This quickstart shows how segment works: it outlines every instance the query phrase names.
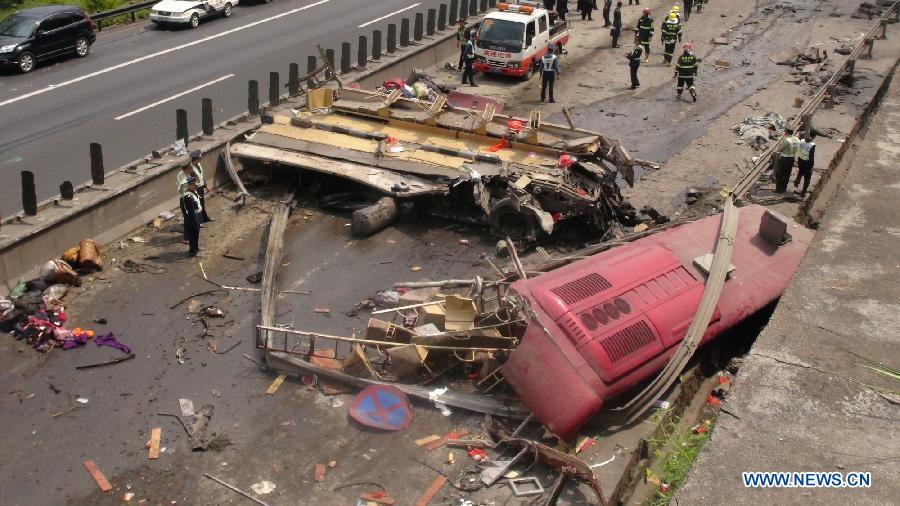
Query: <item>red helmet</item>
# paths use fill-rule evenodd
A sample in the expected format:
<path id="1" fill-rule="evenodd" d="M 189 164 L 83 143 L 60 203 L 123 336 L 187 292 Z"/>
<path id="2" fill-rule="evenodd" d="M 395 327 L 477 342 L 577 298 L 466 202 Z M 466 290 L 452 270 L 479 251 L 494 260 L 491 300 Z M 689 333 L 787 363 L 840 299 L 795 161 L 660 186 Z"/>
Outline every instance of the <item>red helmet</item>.
<path id="1" fill-rule="evenodd" d="M 652 11 L 648 8 L 644 8 L 643 10 L 643 14 L 650 14 L 651 12 Z"/>
<path id="2" fill-rule="evenodd" d="M 683 47 L 685 51 L 686 50 L 692 50 L 692 43 L 688 42 L 686 42 Z"/>

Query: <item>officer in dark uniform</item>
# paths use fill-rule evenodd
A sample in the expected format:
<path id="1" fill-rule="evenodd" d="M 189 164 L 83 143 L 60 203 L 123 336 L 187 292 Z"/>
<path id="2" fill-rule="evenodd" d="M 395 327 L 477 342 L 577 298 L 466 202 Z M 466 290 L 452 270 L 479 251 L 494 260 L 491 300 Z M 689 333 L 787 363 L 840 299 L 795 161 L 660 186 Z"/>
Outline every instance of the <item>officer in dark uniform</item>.
<path id="1" fill-rule="evenodd" d="M 699 59 L 694 56 L 692 52 L 692 43 L 685 43 L 683 53 L 678 59 L 675 72 L 675 76 L 677 79 L 677 96 L 680 100 L 685 85 L 687 86 L 694 102 L 698 101 L 694 84 L 694 80 L 697 74 L 697 66 Z"/>
<path id="2" fill-rule="evenodd" d="M 541 59 L 541 75 L 542 79 L 541 94 L 541 102 L 544 102 L 547 91 L 549 87 L 549 102 L 554 104 L 554 87 L 555 81 L 559 73 L 559 61 L 558 57 L 554 52 L 554 45 L 551 43 L 547 43 L 547 51 Z"/>
<path id="3" fill-rule="evenodd" d="M 618 1 L 613 13 L 613 20 L 611 32 L 612 42 L 612 47 L 616 48 L 620 47 L 618 40 L 621 34 L 622 22 L 622 17 L 621 12 L 622 2 Z"/>
<path id="4" fill-rule="evenodd" d="M 199 242 L 200 226 L 202 222 L 202 208 L 199 197 L 197 193 L 198 185 L 198 181 L 196 177 L 192 175 L 187 178 L 187 189 L 183 194 L 181 198 L 181 205 L 185 212 L 185 216 L 184 227 L 189 246 L 189 256 L 193 257 L 197 256 L 199 249 Z"/>
<path id="5" fill-rule="evenodd" d="M 477 87 L 477 85 L 474 81 L 474 69 L 473 67 L 475 55 L 474 50 L 477 35 L 474 34 L 470 34 L 463 48 L 464 70 L 462 76 L 462 84 L 467 84 L 467 80 L 471 87 Z"/>
<path id="6" fill-rule="evenodd" d="M 556 10 L 559 16 L 559 20 L 566 21 L 566 15 L 568 11 L 568 0 L 556 0 Z"/>
<path id="7" fill-rule="evenodd" d="M 688 21 L 691 14 L 694 0 L 684 0 L 684 3 L 685 17 L 684 21 Z"/>
<path id="8" fill-rule="evenodd" d="M 631 52 L 626 53 L 626 57 L 629 61 L 630 74 L 631 80 L 631 85 L 630 89 L 634 90 L 640 86 L 640 83 L 638 77 L 638 70 L 640 66 L 643 53 L 643 44 L 639 36 L 636 33 L 634 40 L 635 46 Z"/>
<path id="9" fill-rule="evenodd" d="M 649 62 L 650 48 L 651 39 L 654 32 L 654 21 L 650 14 L 650 8 L 644 8 L 642 17 L 638 20 L 637 29 L 640 42 L 643 47 L 644 57 L 644 62 Z"/>

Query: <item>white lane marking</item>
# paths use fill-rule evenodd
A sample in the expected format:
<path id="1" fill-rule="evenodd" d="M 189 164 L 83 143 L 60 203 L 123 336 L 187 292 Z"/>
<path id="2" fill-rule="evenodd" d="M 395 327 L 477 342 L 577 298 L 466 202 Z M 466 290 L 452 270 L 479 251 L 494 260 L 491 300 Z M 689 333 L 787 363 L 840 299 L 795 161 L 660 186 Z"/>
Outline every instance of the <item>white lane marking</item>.
<path id="1" fill-rule="evenodd" d="M 231 77 L 234 77 L 234 74 L 229 74 L 206 83 L 161 100 L 120 116 L 113 118 L 117 121 L 131 116 L 186 95 L 225 80 Z"/>
<path id="2" fill-rule="evenodd" d="M 388 14 L 359 25 L 358 28 L 363 28 L 370 25 L 378 22 L 388 18 L 392 16 L 414 8 L 420 5 L 420 3 L 415 3 L 411 5 Z"/>
<path id="3" fill-rule="evenodd" d="M 63 87 L 141 62 L 190 47 L 265 23 L 287 16 L 327 3 L 332 0 L 319 0 L 317 2 L 243 25 L 187 43 L 134 59 L 88 74 L 57 84 L 48 86 L 23 95 L 0 102 L 0 107 L 15 103 L 49 91 Z"/>

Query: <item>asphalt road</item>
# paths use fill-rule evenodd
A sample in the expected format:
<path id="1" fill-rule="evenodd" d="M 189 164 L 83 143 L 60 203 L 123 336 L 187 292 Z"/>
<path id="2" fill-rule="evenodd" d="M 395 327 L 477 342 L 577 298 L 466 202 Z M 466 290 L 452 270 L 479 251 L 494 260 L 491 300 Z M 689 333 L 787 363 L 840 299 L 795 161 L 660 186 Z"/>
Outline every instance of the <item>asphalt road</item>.
<path id="1" fill-rule="evenodd" d="M 230 19 L 210 18 L 197 29 L 158 29 L 147 21 L 101 33 L 86 59 L 72 58 L 45 64 L 26 76 L 8 69 L 0 75 L 0 216 L 21 210 L 20 170 L 34 171 L 39 201 L 57 194 L 60 183 L 70 179 L 75 185 L 90 180 L 88 143 L 101 142 L 107 171 L 132 161 L 175 140 L 175 109 L 187 109 L 191 133 L 200 131 L 201 98 L 212 98 L 216 122 L 236 115 L 247 109 L 247 80 L 259 80 L 261 100 L 266 101 L 269 71 L 278 71 L 286 83 L 289 63 L 296 62 L 305 73 L 307 56 L 317 54 L 316 44 L 335 49 L 339 56 L 341 42 L 351 42 L 354 62 L 357 38 L 378 29 L 387 32 L 387 25 L 439 6 L 441 0 L 279 0 L 270 4 L 239 4 Z"/>

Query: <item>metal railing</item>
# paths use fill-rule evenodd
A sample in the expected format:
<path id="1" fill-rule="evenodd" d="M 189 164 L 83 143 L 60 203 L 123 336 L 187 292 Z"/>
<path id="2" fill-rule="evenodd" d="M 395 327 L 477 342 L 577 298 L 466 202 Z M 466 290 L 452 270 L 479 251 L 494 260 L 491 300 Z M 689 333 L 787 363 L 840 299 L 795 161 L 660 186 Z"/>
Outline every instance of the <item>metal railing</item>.
<path id="1" fill-rule="evenodd" d="M 97 31 L 102 31 L 103 21 L 112 19 L 116 17 L 130 14 L 131 22 L 135 22 L 137 20 L 136 13 L 142 10 L 148 9 L 158 2 L 158 0 L 150 0 L 124 6 L 106 11 L 90 14 L 90 18 L 95 23 Z"/>

